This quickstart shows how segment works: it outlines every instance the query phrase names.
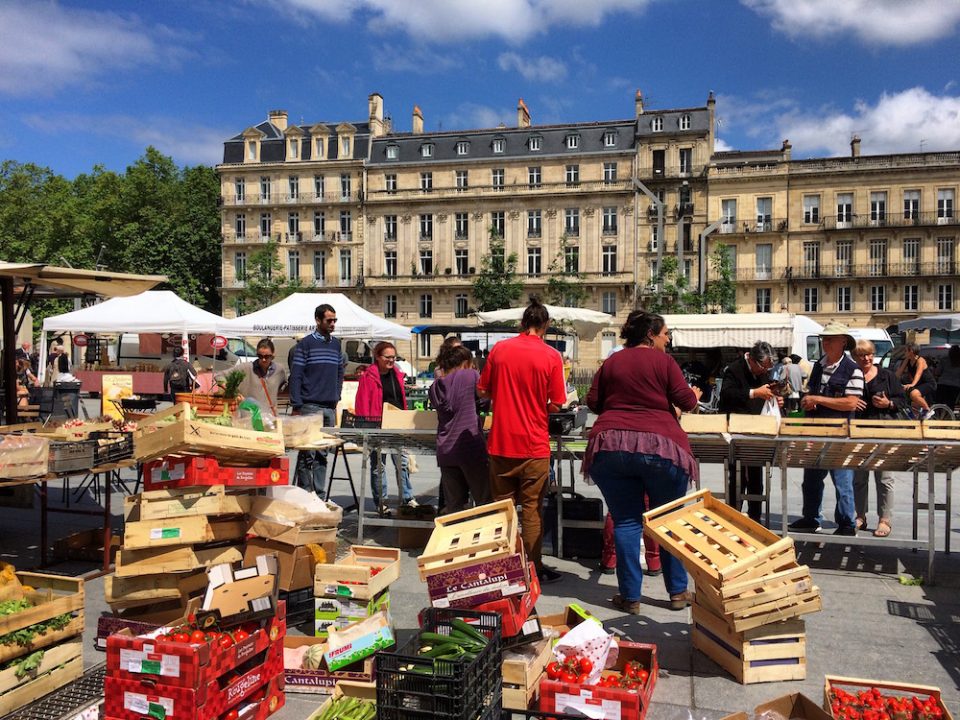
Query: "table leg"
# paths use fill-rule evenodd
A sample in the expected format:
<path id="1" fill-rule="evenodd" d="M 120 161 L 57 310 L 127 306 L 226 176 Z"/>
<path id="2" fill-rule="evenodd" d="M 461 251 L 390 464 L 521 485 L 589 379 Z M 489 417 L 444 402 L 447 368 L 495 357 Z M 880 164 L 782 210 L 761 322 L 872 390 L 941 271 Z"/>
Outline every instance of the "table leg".
<path id="1" fill-rule="evenodd" d="M 912 520 L 912 540 L 918 540 L 918 526 L 919 500 L 919 470 L 916 466 L 913 470 L 913 497 Z M 917 551 L 915 547 L 913 551 Z"/>
<path id="2" fill-rule="evenodd" d="M 556 557 L 563 558 L 563 482 L 562 459 L 563 446 L 561 437 L 558 437 L 556 443 L 556 458 L 557 504 L 557 512 Z"/>
<path id="3" fill-rule="evenodd" d="M 789 532 L 788 525 L 788 501 L 787 496 L 788 490 L 787 467 L 786 462 L 783 462 L 780 467 L 781 483 L 781 537 L 787 537 Z"/>
<path id="4" fill-rule="evenodd" d="M 111 487 L 112 473 L 109 471 L 102 474 L 105 478 L 106 482 L 104 497 L 103 554 L 103 564 L 102 569 L 104 574 L 108 573 L 110 569 L 110 556 L 111 552 L 110 543 L 112 532 L 111 523 L 112 519 L 111 508 Z"/>
<path id="5" fill-rule="evenodd" d="M 930 584 L 934 586 L 935 528 L 935 452 L 931 452 L 929 457 L 928 466 L 928 504 L 927 508 L 928 522 L 928 566 L 927 577 Z"/>
<path id="6" fill-rule="evenodd" d="M 952 496 L 952 470 L 946 474 L 945 511 L 945 550 L 946 554 L 950 554 L 951 530 Z"/>
<path id="7" fill-rule="evenodd" d="M 358 533 L 357 540 L 358 544 L 362 544 L 364 535 L 364 518 L 365 512 L 364 503 L 367 483 L 369 455 L 368 438 L 364 435 L 362 451 L 360 486 L 358 513 Z"/>
<path id="8" fill-rule="evenodd" d="M 40 539 L 40 564 L 41 568 L 47 567 L 48 561 L 48 482 L 44 480 L 40 482 L 41 517 L 40 526 L 41 541 Z"/>

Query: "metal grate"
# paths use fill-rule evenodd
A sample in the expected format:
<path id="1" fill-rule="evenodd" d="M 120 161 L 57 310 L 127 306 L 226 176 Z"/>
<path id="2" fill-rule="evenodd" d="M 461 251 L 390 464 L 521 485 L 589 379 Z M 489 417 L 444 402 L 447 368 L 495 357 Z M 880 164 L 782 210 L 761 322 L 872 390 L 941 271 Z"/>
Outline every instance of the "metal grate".
<path id="1" fill-rule="evenodd" d="M 86 671 L 79 679 L 4 717 L 0 720 L 70 720 L 86 709 L 101 703 L 103 699 L 106 663 L 101 663 Z"/>

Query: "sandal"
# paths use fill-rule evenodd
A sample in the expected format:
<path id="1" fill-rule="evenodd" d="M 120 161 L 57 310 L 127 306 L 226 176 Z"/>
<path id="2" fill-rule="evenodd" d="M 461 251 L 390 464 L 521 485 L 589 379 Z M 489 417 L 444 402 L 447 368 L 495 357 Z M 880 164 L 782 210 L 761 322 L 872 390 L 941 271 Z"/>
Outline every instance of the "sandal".
<path id="1" fill-rule="evenodd" d="M 628 614 L 635 615 L 640 614 L 640 601 L 631 601 L 625 600 L 620 594 L 616 594 L 611 600 L 612 605 L 616 608 Z"/>
<path id="2" fill-rule="evenodd" d="M 857 530 L 866 529 L 867 525 L 867 521 L 865 517 L 858 516 L 855 520 L 855 526 Z"/>
<path id="3" fill-rule="evenodd" d="M 872 534 L 877 537 L 886 537 L 891 534 L 892 528 L 888 520 L 882 519 L 878 523 L 877 527 Z"/>

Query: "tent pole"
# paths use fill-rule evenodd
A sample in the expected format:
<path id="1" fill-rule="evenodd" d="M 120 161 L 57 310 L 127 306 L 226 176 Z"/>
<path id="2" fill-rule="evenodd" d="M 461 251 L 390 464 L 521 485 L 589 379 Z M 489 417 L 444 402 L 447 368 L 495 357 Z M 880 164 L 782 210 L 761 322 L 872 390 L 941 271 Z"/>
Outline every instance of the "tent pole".
<path id="1" fill-rule="evenodd" d="M 183 359 L 188 362 L 190 361 L 190 355 L 189 336 L 186 331 L 181 334 L 181 345 L 183 349 Z"/>
<path id="2" fill-rule="evenodd" d="M 16 366 L 16 336 L 14 298 L 14 282 L 12 277 L 1 277 L 0 282 L 0 302 L 2 302 L 2 315 L 3 327 L 2 331 L 3 343 L 2 363 L 3 367 L 3 384 L 5 391 L 4 401 L 5 423 L 10 424 L 16 423 L 18 419 L 17 407 L 18 403 L 16 388 L 17 379 Z"/>

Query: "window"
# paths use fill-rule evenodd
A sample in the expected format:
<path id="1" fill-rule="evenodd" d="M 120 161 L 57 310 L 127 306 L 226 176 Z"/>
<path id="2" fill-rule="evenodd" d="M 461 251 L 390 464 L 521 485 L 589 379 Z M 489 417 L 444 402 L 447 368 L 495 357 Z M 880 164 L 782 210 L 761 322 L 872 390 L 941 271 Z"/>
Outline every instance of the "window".
<path id="1" fill-rule="evenodd" d="M 954 239 L 951 237 L 939 237 L 937 240 L 937 251 L 936 270 L 937 274 L 955 274 L 954 253 Z"/>
<path id="2" fill-rule="evenodd" d="M 270 177 L 260 177 L 260 203 L 269 203 L 270 199 Z"/>
<path id="3" fill-rule="evenodd" d="M 246 231 L 246 219 L 244 213 L 238 213 L 235 218 L 235 233 L 238 239 L 245 237 Z"/>
<path id="4" fill-rule="evenodd" d="M 527 236 L 531 238 L 537 238 L 541 237 L 542 227 L 542 223 L 541 210 L 537 209 L 538 210 L 529 210 L 527 213 Z"/>
<path id="5" fill-rule="evenodd" d="M 952 300 L 953 296 L 953 284 L 938 284 L 938 310 L 945 311 L 949 311 L 953 310 L 953 304 Z"/>
<path id="6" fill-rule="evenodd" d="M 617 271 L 617 246 L 604 246 L 602 249 L 602 275 L 614 275 Z"/>
<path id="7" fill-rule="evenodd" d="M 871 302 L 871 312 L 884 312 L 886 308 L 885 297 L 885 287 L 881 285 L 877 285 L 870 288 Z"/>
<path id="8" fill-rule="evenodd" d="M 814 313 L 819 311 L 819 289 L 815 287 L 809 287 L 804 289 L 804 312 L 809 313 Z"/>
<path id="9" fill-rule="evenodd" d="M 564 269 L 566 273 L 579 273 L 579 247 L 575 246 L 569 246 L 564 248 Z"/>
<path id="10" fill-rule="evenodd" d="M 419 255 L 419 270 L 422 275 L 433 275 L 433 251 L 429 249 L 421 249 Z"/>
<path id="11" fill-rule="evenodd" d="M 313 267 L 314 285 L 320 286 L 324 286 L 326 274 L 325 270 L 326 266 L 326 251 L 321 250 L 314 253 L 313 260 Z"/>
<path id="12" fill-rule="evenodd" d="M 297 160 L 299 157 L 299 140 L 292 137 L 289 141 L 289 155 L 288 159 L 293 160 Z"/>
<path id="13" fill-rule="evenodd" d="M 818 278 L 820 274 L 820 242 L 803 242 L 803 277 L 808 278 Z"/>
<path id="14" fill-rule="evenodd" d="M 339 282 L 340 286 L 346 286 L 351 284 L 352 274 L 352 251 L 348 249 L 341 249 L 339 255 Z"/>
<path id="15" fill-rule="evenodd" d="M 617 234 L 617 209 L 614 207 L 604 207 L 602 210 L 602 232 L 606 235 L 613 235 Z"/>
<path id="16" fill-rule="evenodd" d="M 236 252 L 234 258 L 234 264 L 235 278 L 240 281 L 244 281 L 246 279 L 247 271 L 247 258 L 245 252 Z"/>
<path id="17" fill-rule="evenodd" d="M 315 175 L 314 178 L 314 191 L 315 199 L 322 200 L 324 196 L 324 177 L 321 175 Z"/>
<path id="18" fill-rule="evenodd" d="M 235 199 L 239 203 L 245 201 L 245 179 L 241 177 L 235 179 L 234 184 Z"/>
<path id="19" fill-rule="evenodd" d="M 397 296 L 394 294 L 387 294 L 384 298 L 384 318 L 397 318 Z"/>
<path id="20" fill-rule="evenodd" d="M 662 177 L 665 173 L 665 150 L 659 149 L 661 150 L 653 150 L 652 154 L 653 168 L 653 172 L 654 176 Z"/>
<path id="21" fill-rule="evenodd" d="M 617 181 L 618 175 L 618 162 L 605 162 L 603 165 L 603 181 L 606 183 L 612 183 Z"/>
<path id="22" fill-rule="evenodd" d="M 340 211 L 340 227 L 341 239 L 344 241 L 350 241 L 352 234 L 352 215 L 351 211 Z"/>
<path id="23" fill-rule="evenodd" d="M 915 275 L 919 273 L 919 238 L 907 238 L 903 240 L 903 272 L 908 275 Z"/>
<path id="24" fill-rule="evenodd" d="M 735 279 L 737 274 L 737 247 L 733 245 L 723 245 L 729 268 L 733 278 Z"/>
<path id="25" fill-rule="evenodd" d="M 469 251 L 466 249 L 455 249 L 455 270 L 457 275 L 467 275 L 469 272 Z"/>
<path id="26" fill-rule="evenodd" d="M 491 172 L 491 183 L 494 190 L 503 190 L 505 182 L 505 173 L 504 169 L 493 169 Z"/>
<path id="27" fill-rule="evenodd" d="M 421 294 L 419 301 L 419 314 L 421 318 L 427 318 L 432 317 L 432 294 Z"/>
<path id="28" fill-rule="evenodd" d="M 541 186 L 541 168 L 538 166 L 528 168 L 528 181 L 529 187 L 534 188 Z"/>
<path id="29" fill-rule="evenodd" d="M 761 280 L 769 280 L 772 276 L 772 244 L 756 244 L 755 257 L 755 267 L 756 279 Z"/>
<path id="30" fill-rule="evenodd" d="M 756 199 L 756 213 L 757 223 L 756 232 L 769 232 L 772 228 L 772 198 L 768 197 L 761 197 Z"/>
<path id="31" fill-rule="evenodd" d="M 527 274 L 530 276 L 539 276 L 542 271 L 542 250 L 538 247 L 529 247 L 527 251 Z"/>
<path id="32" fill-rule="evenodd" d="M 920 190 L 905 190 L 903 194 L 904 219 L 918 219 L 920 211 Z"/>
<path id="33" fill-rule="evenodd" d="M 433 187 L 433 183 L 432 172 L 420 172 L 420 191 L 427 193 L 432 192 Z"/>
<path id="34" fill-rule="evenodd" d="M 818 224 L 820 220 L 820 195 L 803 195 L 803 223 L 808 224 Z"/>
<path id="35" fill-rule="evenodd" d="M 883 239 L 878 240 L 871 240 L 869 247 L 869 275 L 875 277 L 885 276 L 887 273 L 887 241 Z"/>
<path id="36" fill-rule="evenodd" d="M 454 316 L 457 318 L 466 318 L 468 314 L 468 298 L 466 294 L 458 294 L 455 296 L 454 307 Z"/>
<path id="37" fill-rule="evenodd" d="M 272 219 L 270 213 L 260 213 L 260 232 L 261 240 L 266 240 L 270 238 L 272 226 Z"/>
<path id="38" fill-rule="evenodd" d="M 837 242 L 836 247 L 836 260 L 835 273 L 837 277 L 850 277 L 852 272 L 852 241 L 847 240 Z"/>
<path id="39" fill-rule="evenodd" d="M 679 119 L 679 130 L 689 130 L 691 126 L 691 116 L 688 114 L 682 114 Z"/>
<path id="40" fill-rule="evenodd" d="M 491 214 L 491 226 L 494 232 L 498 237 L 503 238 L 505 237 L 505 213 L 502 211 L 493 211 Z"/>
<path id="41" fill-rule="evenodd" d="M 257 157 L 257 142 L 253 140 L 247 141 L 247 159 L 252 161 L 256 161 Z"/>
<path id="42" fill-rule="evenodd" d="M 542 138 L 538 136 L 535 136 L 528 139 L 528 147 L 531 152 L 540 151 Z"/>
<path id="43" fill-rule="evenodd" d="M 611 315 L 616 315 L 617 311 L 617 307 L 616 292 L 606 291 L 601 294 L 601 312 L 607 313 Z"/>
<path id="44" fill-rule="evenodd" d="M 575 134 L 566 136 L 566 148 L 571 150 L 578 149 L 580 145 L 580 136 Z"/>
<path id="45" fill-rule="evenodd" d="M 692 279 L 692 260 L 686 259 L 683 262 L 683 275 L 689 283 Z"/>
<path id="46" fill-rule="evenodd" d="M 384 274 L 388 277 L 397 277 L 398 271 L 397 251 L 386 251 L 384 254 Z"/>
<path id="47" fill-rule="evenodd" d="M 653 132 L 662 132 L 663 128 L 663 121 L 662 117 L 654 117 L 651 121 L 650 127 Z"/>
<path id="48" fill-rule="evenodd" d="M 395 241 L 397 238 L 397 215 L 384 215 L 384 239 L 387 241 Z"/>
<path id="49" fill-rule="evenodd" d="M 422 158 L 431 158 L 433 155 L 433 145 L 428 143 L 421 145 L 420 149 L 420 153 Z"/>
<path id="50" fill-rule="evenodd" d="M 567 208 L 564 212 L 564 235 L 575 237 L 580 235 L 580 212 L 579 208 Z"/>
<path id="51" fill-rule="evenodd" d="M 650 252 L 657 252 L 659 249 L 659 228 L 656 224 L 651 227 L 651 237 L 649 247 Z"/>
<path id="52" fill-rule="evenodd" d="M 726 233 L 735 232 L 737 216 L 737 199 L 726 199 L 721 201 L 721 215 L 722 219 L 721 232 Z"/>
<path id="53" fill-rule="evenodd" d="M 325 229 L 325 213 L 322 211 L 314 211 L 313 216 L 313 231 L 316 239 L 320 239 L 324 235 Z"/>
<path id="54" fill-rule="evenodd" d="M 458 191 L 463 191 L 467 189 L 469 185 L 468 176 L 468 170 L 458 170 L 455 174 L 455 186 Z"/>
<path id="55" fill-rule="evenodd" d="M 458 240 L 464 240 L 468 239 L 468 212 L 457 212 L 455 215 L 455 238 Z"/>
<path id="56" fill-rule="evenodd" d="M 397 178 L 396 174 L 384 174 L 384 185 L 385 189 L 388 194 L 395 194 L 397 190 Z"/>
<path id="57" fill-rule="evenodd" d="M 493 153 L 497 154 L 501 154 L 504 152 L 505 144 L 505 140 L 502 138 L 495 138 L 492 143 L 492 149 Z"/>
<path id="58" fill-rule="evenodd" d="M 350 198 L 352 187 L 352 180 L 350 174 L 340 174 L 341 198 L 345 200 Z"/>
<path id="59" fill-rule="evenodd" d="M 456 154 L 459 156 L 465 156 L 469 154 L 470 143 L 466 141 L 460 141 L 456 143 Z"/>
<path id="60" fill-rule="evenodd" d="M 340 157 L 347 158 L 351 156 L 351 137 L 342 137 L 340 140 Z"/>
<path id="61" fill-rule="evenodd" d="M 397 160 L 399 156 L 399 147 L 396 145 L 388 145 L 386 149 L 386 158 L 389 160 Z"/>
<path id="62" fill-rule="evenodd" d="M 755 306 L 756 312 L 762 312 L 767 313 L 771 312 L 771 298 L 772 292 L 770 288 L 758 288 L 756 291 L 756 302 Z"/>
<path id="63" fill-rule="evenodd" d="M 954 189 L 939 189 L 937 192 L 937 212 L 938 224 L 946 224 L 944 221 L 954 218 Z"/>
<path id="64" fill-rule="evenodd" d="M 299 240 L 299 234 L 300 230 L 299 223 L 299 212 L 290 212 L 288 215 L 288 229 L 289 239 L 294 241 Z"/>
<path id="65" fill-rule="evenodd" d="M 605 148 L 611 148 L 616 147 L 617 143 L 617 133 L 613 131 L 608 131 L 604 133 L 603 143 Z"/>
<path id="66" fill-rule="evenodd" d="M 291 280 L 295 280 L 299 278 L 300 274 L 300 251 L 292 250 L 288 252 L 288 278 Z"/>
<path id="67" fill-rule="evenodd" d="M 419 355 L 422 357 L 429 357 L 433 355 L 431 348 L 432 348 L 431 335 L 428 333 L 423 333 L 419 335 Z"/>
<path id="68" fill-rule="evenodd" d="M 421 214 L 419 219 L 420 229 L 420 240 L 432 240 L 433 236 L 433 214 Z"/>
<path id="69" fill-rule="evenodd" d="M 906 311 L 919 311 L 919 285 L 905 285 L 903 289 L 903 309 Z"/>
<path id="70" fill-rule="evenodd" d="M 853 220 L 853 193 L 841 193 L 837 195 L 837 227 L 845 228 L 850 227 Z"/>
<path id="71" fill-rule="evenodd" d="M 870 192 L 870 221 L 872 225 L 886 225 L 886 220 L 887 192 Z"/>
<path id="72" fill-rule="evenodd" d="M 567 165 L 565 169 L 565 180 L 567 185 L 570 186 L 579 184 L 580 179 L 579 166 L 577 163 L 572 165 Z"/>
<path id="73" fill-rule="evenodd" d="M 837 291 L 836 308 L 838 312 L 850 312 L 852 304 L 852 288 L 849 286 L 838 286 Z"/>
<path id="74" fill-rule="evenodd" d="M 315 148 L 314 159 L 323 159 L 325 155 L 326 138 L 321 136 L 315 139 Z"/>
<path id="75" fill-rule="evenodd" d="M 692 148 L 681 148 L 679 151 L 679 171 L 682 176 L 686 176 L 692 173 Z"/>

